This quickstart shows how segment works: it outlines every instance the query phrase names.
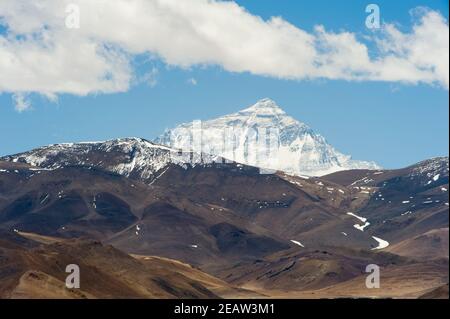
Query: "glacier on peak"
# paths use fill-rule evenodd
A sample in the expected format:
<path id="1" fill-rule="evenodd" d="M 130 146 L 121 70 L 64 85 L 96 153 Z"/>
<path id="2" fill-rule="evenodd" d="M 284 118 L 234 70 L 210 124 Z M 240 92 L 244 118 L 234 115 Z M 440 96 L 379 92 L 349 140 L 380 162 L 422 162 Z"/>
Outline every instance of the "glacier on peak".
<path id="1" fill-rule="evenodd" d="M 291 117 L 271 99 L 265 98 L 253 105 L 238 112 L 214 119 L 205 121 L 196 121 L 179 125 L 173 129 L 168 130 L 154 142 L 181 150 L 216 155 L 237 162 L 266 169 L 280 171 L 296 175 L 320 176 L 343 170 L 356 169 L 381 169 L 376 163 L 370 162 L 353 160 L 351 156 L 340 153 L 320 135 L 315 133 L 309 126 Z"/>

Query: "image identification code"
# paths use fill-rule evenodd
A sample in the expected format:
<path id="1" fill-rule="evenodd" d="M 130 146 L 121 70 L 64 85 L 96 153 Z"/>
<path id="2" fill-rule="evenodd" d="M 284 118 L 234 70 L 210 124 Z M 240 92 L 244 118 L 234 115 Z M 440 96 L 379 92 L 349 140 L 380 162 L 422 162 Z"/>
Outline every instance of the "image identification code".
<path id="1" fill-rule="evenodd" d="M 275 314 L 275 308 L 274 304 L 242 303 L 219 303 L 216 307 L 208 306 L 192 305 L 188 305 L 183 303 L 175 307 L 174 312 L 176 314 L 194 314 L 206 317 L 208 313 L 225 314 Z"/>

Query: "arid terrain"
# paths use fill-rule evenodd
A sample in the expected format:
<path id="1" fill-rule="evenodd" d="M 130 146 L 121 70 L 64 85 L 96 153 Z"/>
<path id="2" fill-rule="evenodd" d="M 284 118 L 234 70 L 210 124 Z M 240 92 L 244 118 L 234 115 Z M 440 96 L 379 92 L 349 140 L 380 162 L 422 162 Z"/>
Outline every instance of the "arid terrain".
<path id="1" fill-rule="evenodd" d="M 154 162 L 166 155 L 166 149 L 142 140 L 129 140 L 109 143 L 108 147 L 91 145 L 73 155 L 67 147 L 53 149 L 42 161 L 38 151 L 3 158 L 0 162 L 0 298 L 334 298 L 338 297 L 409 298 L 439 298 L 448 296 L 448 158 L 436 158 L 399 170 L 353 170 L 340 172 L 318 178 L 293 176 L 283 173 L 261 174 L 257 168 L 236 163 L 212 163 L 187 166 L 166 163 L 151 173 L 136 165 L 130 170 L 117 170 L 133 160 L 138 148 L 149 148 Z M 67 264 L 79 264 L 81 275 L 81 289 L 66 289 L 65 283 Z M 381 274 L 380 289 L 366 289 L 366 267 L 369 263 L 379 265 Z"/>

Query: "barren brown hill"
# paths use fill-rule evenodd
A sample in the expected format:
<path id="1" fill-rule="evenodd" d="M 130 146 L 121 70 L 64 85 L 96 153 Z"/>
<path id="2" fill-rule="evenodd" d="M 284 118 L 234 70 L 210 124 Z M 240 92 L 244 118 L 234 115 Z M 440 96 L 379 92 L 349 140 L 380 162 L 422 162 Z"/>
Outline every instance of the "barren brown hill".
<path id="1" fill-rule="evenodd" d="M 387 251 L 403 256 L 407 256 L 420 259 L 428 260 L 442 258 L 449 258 L 449 228 L 443 228 L 429 231 L 423 234 L 400 242 L 388 248 Z"/>
<path id="2" fill-rule="evenodd" d="M 445 285 L 443 285 L 428 292 L 419 297 L 421 299 L 449 299 L 449 285 L 448 283 Z"/>
<path id="3" fill-rule="evenodd" d="M 220 293 L 236 296 L 246 291 L 236 289 L 222 281 L 184 264 L 169 260 L 155 257 L 148 259 L 134 258 L 110 246 L 104 246 L 98 242 L 87 240 L 68 240 L 45 244 L 39 244 L 30 249 L 21 244 L 23 240 L 21 235 L 16 235 L 16 243 L 11 241 L 7 245 L 4 241 L 0 242 L 0 298 L 7 298 L 218 298 Z M 73 263 L 80 267 L 80 289 L 66 289 L 65 284 L 66 275 L 65 266 Z M 35 239 L 33 234 L 24 234 L 23 236 Z"/>

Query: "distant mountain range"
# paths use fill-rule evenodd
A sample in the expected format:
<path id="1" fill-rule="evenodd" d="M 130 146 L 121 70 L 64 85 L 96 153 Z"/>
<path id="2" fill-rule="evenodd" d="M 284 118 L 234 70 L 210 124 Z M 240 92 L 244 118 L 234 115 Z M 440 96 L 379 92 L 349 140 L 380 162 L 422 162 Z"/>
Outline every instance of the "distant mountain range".
<path id="1" fill-rule="evenodd" d="M 356 169 L 380 169 L 377 163 L 353 160 L 350 156 L 342 154 L 327 142 L 325 138 L 315 132 L 309 127 L 286 114 L 273 100 L 265 99 L 259 101 L 254 105 L 239 112 L 199 123 L 195 122 L 183 124 L 165 132 L 161 137 L 155 140 L 156 143 L 166 145 L 176 149 L 216 155 L 245 164 L 263 168 L 276 170 L 298 175 L 320 176 L 343 170 Z M 194 137 L 198 135 L 198 142 Z M 271 137 L 269 132 L 273 132 Z"/>
<path id="2" fill-rule="evenodd" d="M 44 297 L 93 298 L 100 297 L 199 298 L 268 296 L 273 297 L 399 297 L 442 296 L 448 284 L 448 200 L 449 166 L 448 157 L 434 158 L 399 170 L 363 169 L 340 171 L 321 177 L 297 176 L 280 171 L 262 174 L 259 168 L 236 162 L 223 161 L 221 157 L 178 150 L 136 138 L 126 138 L 103 142 L 51 145 L 23 153 L 0 158 L 0 297 Z M 64 275 L 60 263 L 72 260 L 80 263 L 87 273 L 83 291 L 69 293 L 63 286 Z M 382 268 L 382 289 L 369 291 L 365 287 L 365 267 L 373 262 Z M 96 285 L 97 278 L 107 278 L 104 285 Z M 118 275 L 125 270 L 129 274 L 125 279 Z M 92 238 L 87 243 L 79 238 Z"/>
<path id="3" fill-rule="evenodd" d="M 356 161 L 334 149 L 326 140 L 304 124 L 289 116 L 271 100 L 265 98 L 246 110 L 209 121 L 183 124 L 172 130 L 167 131 L 153 142 L 138 138 L 124 138 L 104 142 L 70 143 L 45 146 L 32 151 L 5 157 L 5 159 L 25 162 L 29 164 L 49 168 L 56 168 L 63 165 L 95 165 L 126 176 L 138 175 L 142 178 L 150 181 L 160 169 L 169 163 L 192 166 L 227 160 L 260 168 L 270 172 L 279 171 L 295 175 L 320 176 L 343 170 L 356 169 L 380 169 L 375 162 Z"/>

